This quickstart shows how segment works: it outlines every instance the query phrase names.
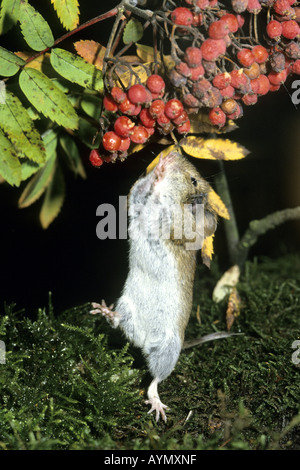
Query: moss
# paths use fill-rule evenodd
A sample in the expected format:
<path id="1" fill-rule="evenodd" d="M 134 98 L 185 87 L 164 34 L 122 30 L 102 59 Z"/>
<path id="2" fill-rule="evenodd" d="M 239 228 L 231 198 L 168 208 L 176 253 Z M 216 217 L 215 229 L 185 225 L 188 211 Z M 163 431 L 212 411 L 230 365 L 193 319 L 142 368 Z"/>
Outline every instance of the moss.
<path id="1" fill-rule="evenodd" d="M 50 303 L 47 309 L 41 309 L 34 320 L 12 306 L 6 306 L 0 318 L 0 339 L 6 344 L 6 363 L 0 365 L 0 448 L 9 449 L 204 449 L 300 449 L 299 365 L 292 361 L 292 343 L 300 337 L 300 260 L 295 254 L 274 260 L 263 259 L 248 263 L 238 288 L 242 299 L 241 315 L 234 321 L 233 330 L 244 334 L 203 344 L 183 351 L 174 372 L 160 387 L 161 398 L 170 406 L 167 425 L 161 422 L 156 424 L 143 403 L 143 380 L 147 377 L 145 364 L 134 359 L 136 351 L 126 343 L 119 333 L 110 330 L 103 319 L 89 314 L 87 304 L 55 316 Z M 226 328 L 225 319 L 226 304 L 214 304 L 211 299 L 212 290 L 220 275 L 215 261 L 211 273 L 200 267 L 196 280 L 194 308 L 186 335 L 188 339 Z M 196 316 L 197 305 L 200 305 L 200 324 Z"/>

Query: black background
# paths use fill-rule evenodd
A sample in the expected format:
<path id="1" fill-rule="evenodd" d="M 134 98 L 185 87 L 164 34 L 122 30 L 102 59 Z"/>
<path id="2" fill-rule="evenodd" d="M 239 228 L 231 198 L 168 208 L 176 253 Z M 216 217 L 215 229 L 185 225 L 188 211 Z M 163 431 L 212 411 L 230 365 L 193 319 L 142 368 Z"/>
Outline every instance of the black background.
<path id="1" fill-rule="evenodd" d="M 48 302 L 48 291 L 52 291 L 54 308 L 57 315 L 64 310 L 88 301 L 104 299 L 112 303 L 119 294 L 126 275 L 127 265 L 127 242 L 123 240 L 112 240 L 100 241 L 96 236 L 96 209 L 100 203 L 110 203 L 118 207 L 118 196 L 127 194 L 132 184 L 146 168 L 160 148 L 153 146 L 145 151 L 131 156 L 123 163 L 103 165 L 98 171 L 88 163 L 89 151 L 81 147 L 82 158 L 87 174 L 87 179 L 75 178 L 70 172 L 65 172 L 67 190 L 65 202 L 58 218 L 45 231 L 40 227 L 38 217 L 42 199 L 30 207 L 22 210 L 17 208 L 17 202 L 25 183 L 18 190 L 4 183 L 0 185 L 0 238 L 1 246 L 0 267 L 0 313 L 4 303 L 16 302 L 18 309 L 25 308 L 27 315 L 33 315 L 37 308 L 46 306 Z M 258 104 L 244 109 L 244 117 L 237 122 L 240 128 L 225 136 L 243 145 L 251 152 L 244 160 L 224 163 L 240 231 L 244 231 L 252 219 L 262 217 L 273 211 L 300 204 L 300 189 L 299 185 L 300 163 L 299 147 L 300 141 L 300 110 L 293 105 L 290 95 L 293 91 L 290 84 L 298 77 L 290 77 L 279 91 L 260 98 Z M 261 237 L 249 255 L 266 255 L 274 257 L 286 252 L 296 252 L 299 248 L 300 225 L 294 222 L 289 222 Z M 72 49 L 72 42 L 81 39 L 93 39 L 105 45 L 114 20 L 109 20 L 81 32 L 59 47 Z M 56 38 L 65 32 L 60 26 L 49 2 L 30 1 L 49 22 Z M 81 2 L 81 24 L 118 3 L 109 1 L 108 6 L 90 1 Z M 215 251 L 222 268 L 229 267 L 223 227 L 221 220 L 216 236 Z M 214 185 L 214 176 L 219 170 L 217 163 L 191 159 L 210 183 Z M 17 27 L 0 40 L 0 44 L 12 50 L 19 50 L 21 43 L 26 48 Z"/>

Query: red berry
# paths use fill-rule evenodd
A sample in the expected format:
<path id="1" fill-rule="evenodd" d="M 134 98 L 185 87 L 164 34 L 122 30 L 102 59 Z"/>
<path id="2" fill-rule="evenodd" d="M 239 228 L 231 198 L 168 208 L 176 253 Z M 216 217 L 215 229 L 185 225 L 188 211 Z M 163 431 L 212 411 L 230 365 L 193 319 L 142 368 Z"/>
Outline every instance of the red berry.
<path id="1" fill-rule="evenodd" d="M 191 127 L 191 123 L 189 119 L 183 123 L 177 126 L 176 128 L 178 133 L 183 134 L 185 134 L 189 132 Z"/>
<path id="2" fill-rule="evenodd" d="M 201 49 L 203 59 L 207 60 L 208 61 L 213 61 L 217 60 L 219 56 L 225 54 L 226 50 L 226 44 L 224 40 L 222 39 L 217 40 L 209 38 L 203 41 L 200 49 Z"/>
<path id="3" fill-rule="evenodd" d="M 201 9 L 203 10 L 203 9 L 207 8 L 210 4 L 209 5 L 209 0 L 196 0 L 196 6 Z"/>
<path id="4" fill-rule="evenodd" d="M 177 99 L 172 99 L 168 101 L 165 106 L 165 111 L 164 111 L 167 117 L 168 117 L 171 119 L 176 119 L 182 112 L 184 108 L 183 109 L 183 104 Z"/>
<path id="5" fill-rule="evenodd" d="M 167 117 L 165 113 L 162 113 L 159 117 L 158 115 L 157 121 L 158 125 L 163 126 L 168 125 L 170 123 L 170 119 Z"/>
<path id="6" fill-rule="evenodd" d="M 294 39 L 299 36 L 300 32 L 300 28 L 297 22 L 293 20 L 288 20 L 290 21 L 286 21 L 282 22 L 282 34 L 285 38 L 290 39 Z"/>
<path id="7" fill-rule="evenodd" d="M 193 22 L 193 15 L 191 11 L 187 8 L 183 7 L 179 7 L 174 9 L 171 15 L 171 19 L 175 24 L 179 25 L 190 26 Z"/>
<path id="8" fill-rule="evenodd" d="M 212 124 L 217 126 L 222 127 L 225 125 L 226 121 L 226 115 L 223 110 L 219 107 L 218 107 L 211 109 L 209 112 L 209 118 L 212 123 Z"/>
<path id="9" fill-rule="evenodd" d="M 287 69 L 285 69 L 279 72 L 277 72 L 271 71 L 268 75 L 269 83 L 270 81 L 271 85 L 279 85 L 283 83 L 286 80 L 287 76 Z"/>
<path id="10" fill-rule="evenodd" d="M 175 67 L 176 71 L 180 74 L 187 78 L 189 78 L 191 75 L 191 70 L 187 63 L 182 61 L 183 62 L 179 62 Z"/>
<path id="11" fill-rule="evenodd" d="M 183 111 L 176 119 L 172 119 L 173 124 L 177 125 L 176 126 L 180 125 L 184 123 L 189 119 L 188 116 L 187 112 L 184 109 Z"/>
<path id="12" fill-rule="evenodd" d="M 257 79 L 251 80 L 250 84 L 252 89 L 254 93 L 261 95 L 263 95 L 267 94 L 270 89 L 270 83 L 267 77 L 263 74 L 261 74 Z"/>
<path id="13" fill-rule="evenodd" d="M 256 103 L 258 99 L 257 94 L 247 94 L 242 97 L 242 98 L 243 103 L 246 105 L 252 105 Z"/>
<path id="14" fill-rule="evenodd" d="M 273 7 L 275 11 L 278 15 L 285 16 L 289 16 L 293 13 L 293 9 L 290 5 L 288 1 L 289 0 L 276 0 L 273 5 Z"/>
<path id="15" fill-rule="evenodd" d="M 121 115 L 123 116 L 118 117 L 115 122 L 114 125 L 114 131 L 121 137 L 126 138 L 124 137 L 129 137 L 132 132 L 135 125 L 133 121 L 129 118 L 127 116 Z"/>
<path id="16" fill-rule="evenodd" d="M 210 24 L 208 31 L 208 34 L 210 38 L 215 39 L 223 39 L 230 31 L 229 29 L 226 21 L 222 21 L 222 19 L 221 19 Z"/>
<path id="17" fill-rule="evenodd" d="M 149 89 L 151 93 L 163 93 L 165 89 L 165 83 L 162 77 L 156 74 L 152 74 L 154 75 L 149 76 L 146 83 L 147 88 Z"/>
<path id="18" fill-rule="evenodd" d="M 200 99 L 201 100 L 206 92 L 212 87 L 211 82 L 206 79 L 202 79 L 197 82 L 194 83 L 192 89 L 192 93 L 195 97 Z"/>
<path id="19" fill-rule="evenodd" d="M 195 81 L 196 81 L 203 77 L 205 73 L 205 70 L 203 66 L 201 65 L 197 66 L 199 67 L 195 67 L 191 69 L 191 73 L 190 80 Z"/>
<path id="20" fill-rule="evenodd" d="M 235 112 L 231 114 L 228 114 L 227 117 L 229 119 L 237 119 L 241 117 L 242 117 L 243 113 L 243 109 L 241 105 L 238 102 L 237 104 L 237 108 Z"/>
<path id="21" fill-rule="evenodd" d="M 284 51 L 286 56 L 292 59 L 300 59 L 300 45 L 297 43 L 293 41 L 292 41 L 285 47 L 285 51 Z"/>
<path id="22" fill-rule="evenodd" d="M 137 144 L 141 144 L 145 143 L 148 139 L 149 138 L 149 134 L 147 130 L 144 126 L 140 125 L 136 125 L 138 126 L 135 126 L 133 132 L 130 137 L 131 141 Z"/>
<path id="23" fill-rule="evenodd" d="M 127 92 L 128 99 L 133 103 L 136 104 L 144 104 L 144 103 L 149 101 L 149 95 L 146 89 L 143 85 L 139 84 L 135 84 L 130 87 Z"/>
<path id="24" fill-rule="evenodd" d="M 233 33 L 237 32 L 237 31 L 239 27 L 238 21 L 236 16 L 232 14 L 228 13 L 221 17 L 220 21 L 226 24 L 229 30 L 229 32 Z"/>
<path id="25" fill-rule="evenodd" d="M 111 95 L 116 102 L 118 103 L 122 103 L 126 98 L 126 94 L 121 88 L 117 87 L 112 87 L 111 91 Z"/>
<path id="26" fill-rule="evenodd" d="M 202 54 L 200 48 L 196 47 L 188 47 L 185 51 L 184 57 L 184 61 L 188 64 L 189 67 L 196 67 L 200 65 L 201 63 L 202 58 Z"/>
<path id="27" fill-rule="evenodd" d="M 268 58 L 268 52 L 266 48 L 260 45 L 257 45 L 253 47 L 252 52 L 255 58 L 255 61 L 259 64 L 266 62 L 266 61 Z"/>
<path id="28" fill-rule="evenodd" d="M 236 69 L 230 72 L 231 78 L 231 86 L 232 86 L 237 89 L 241 89 L 241 88 L 246 86 L 249 82 L 249 78 L 247 77 L 243 71 L 243 69 Z"/>
<path id="29" fill-rule="evenodd" d="M 230 85 L 228 85 L 228 86 L 222 89 L 220 89 L 220 92 L 224 99 L 228 99 L 233 97 L 235 94 L 235 89 Z"/>
<path id="30" fill-rule="evenodd" d="M 185 85 L 187 82 L 187 78 L 181 74 L 177 72 L 175 68 L 173 68 L 169 73 L 169 78 L 172 84 L 175 88 L 178 88 Z"/>
<path id="31" fill-rule="evenodd" d="M 140 113 L 139 115 L 139 119 L 140 119 L 142 125 L 146 127 L 155 127 L 156 123 L 156 121 L 152 116 L 148 108 L 143 108 Z"/>
<path id="32" fill-rule="evenodd" d="M 131 142 L 131 141 L 130 137 L 125 137 L 127 138 L 123 138 L 122 137 L 120 146 L 118 150 L 121 152 L 123 152 L 127 151 L 130 146 Z"/>
<path id="33" fill-rule="evenodd" d="M 248 0 L 247 10 L 251 13 L 253 13 L 258 14 L 261 10 L 262 9 L 261 5 L 258 0 Z"/>
<path id="34" fill-rule="evenodd" d="M 102 140 L 102 144 L 103 146 L 107 151 L 114 152 L 118 150 L 121 144 L 121 138 L 113 131 L 109 131 L 105 133 Z"/>
<path id="35" fill-rule="evenodd" d="M 268 36 L 272 39 L 279 39 L 282 33 L 282 27 L 281 23 L 275 20 L 271 20 L 267 25 L 266 29 L 267 31 Z"/>
<path id="36" fill-rule="evenodd" d="M 165 104 L 163 100 L 159 99 L 152 101 L 149 111 L 150 115 L 154 118 L 156 118 L 162 114 L 163 113 L 164 113 Z"/>
<path id="37" fill-rule="evenodd" d="M 226 88 L 231 82 L 231 76 L 228 72 L 224 72 L 219 74 L 214 77 L 212 82 L 214 87 L 221 89 Z"/>
<path id="38" fill-rule="evenodd" d="M 110 94 L 106 95 L 105 95 L 103 99 L 103 105 L 106 110 L 111 112 L 115 112 L 118 111 L 118 105 Z"/>
<path id="39" fill-rule="evenodd" d="M 127 96 L 126 96 L 125 100 L 121 103 L 119 105 L 119 109 L 122 113 L 127 115 L 134 116 L 138 115 L 141 109 L 141 106 L 133 103 L 129 100 Z"/>
<path id="40" fill-rule="evenodd" d="M 249 67 L 255 62 L 255 58 L 251 50 L 246 48 L 242 48 L 237 54 L 237 57 L 240 63 L 245 67 Z"/>
<path id="41" fill-rule="evenodd" d="M 292 72 L 296 74 L 300 74 L 300 59 L 297 59 L 292 65 Z"/>
<path id="42" fill-rule="evenodd" d="M 98 151 L 99 150 L 94 149 L 90 151 L 89 159 L 90 163 L 95 167 L 99 167 L 103 164 L 103 160 Z"/>
<path id="43" fill-rule="evenodd" d="M 280 52 L 273 52 L 270 56 L 270 64 L 272 68 L 275 72 L 280 72 L 284 69 L 286 64 L 286 60 L 285 55 Z"/>

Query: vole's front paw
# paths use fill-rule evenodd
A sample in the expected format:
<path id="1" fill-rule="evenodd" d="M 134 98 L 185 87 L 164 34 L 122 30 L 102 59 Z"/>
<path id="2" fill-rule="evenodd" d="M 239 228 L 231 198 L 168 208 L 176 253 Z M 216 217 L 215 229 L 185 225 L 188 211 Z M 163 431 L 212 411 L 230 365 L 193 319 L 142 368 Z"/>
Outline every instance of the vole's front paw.
<path id="1" fill-rule="evenodd" d="M 106 301 L 102 300 L 101 304 L 93 302 L 91 304 L 93 308 L 94 309 L 89 312 L 92 314 L 100 314 L 105 317 L 108 322 L 114 327 L 117 327 L 119 323 L 120 318 L 118 312 L 117 312 L 113 310 L 114 306 L 114 304 L 112 304 L 108 307 L 105 302 Z"/>
<path id="2" fill-rule="evenodd" d="M 148 412 L 148 414 L 152 413 L 154 410 L 156 413 L 156 423 L 159 419 L 161 414 L 162 419 L 163 419 L 166 423 L 167 419 L 164 409 L 166 409 L 169 407 L 168 406 L 163 404 L 160 399 L 156 397 L 153 397 L 145 401 L 145 404 L 149 404 L 151 405 L 151 409 Z"/>

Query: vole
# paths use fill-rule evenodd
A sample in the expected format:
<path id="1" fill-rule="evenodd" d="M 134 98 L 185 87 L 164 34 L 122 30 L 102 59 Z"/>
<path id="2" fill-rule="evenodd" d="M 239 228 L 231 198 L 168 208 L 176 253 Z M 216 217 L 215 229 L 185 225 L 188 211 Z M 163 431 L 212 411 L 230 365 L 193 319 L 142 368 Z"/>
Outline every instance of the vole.
<path id="1" fill-rule="evenodd" d="M 165 158 L 161 158 L 153 170 L 136 181 L 129 193 L 129 272 L 121 295 L 114 310 L 112 304 L 109 308 L 103 300 L 102 304 L 92 303 L 93 308 L 90 312 L 94 314 L 101 313 L 115 329 L 119 325 L 128 339 L 135 345 L 141 348 L 146 358 L 153 379 L 147 391 L 148 399 L 146 403 L 151 405 L 149 413 L 156 411 L 156 422 L 160 416 L 166 421 L 165 406 L 161 401 L 158 394 L 158 384 L 172 372 L 178 359 L 183 343 L 185 330 L 192 307 L 193 287 L 196 263 L 196 252 L 202 246 L 194 241 L 198 238 L 202 240 L 216 231 L 217 217 L 207 198 L 210 187 L 190 162 L 178 152 L 171 152 Z M 157 220 L 161 223 L 170 224 L 169 234 L 163 233 L 153 236 L 154 230 Z M 192 236 L 187 237 L 184 225 L 191 225 Z M 198 207 L 203 210 L 201 218 L 197 212 Z M 185 216 L 180 218 L 179 207 Z"/>

